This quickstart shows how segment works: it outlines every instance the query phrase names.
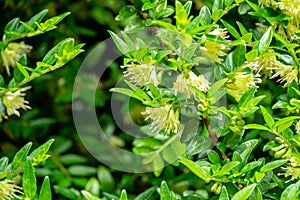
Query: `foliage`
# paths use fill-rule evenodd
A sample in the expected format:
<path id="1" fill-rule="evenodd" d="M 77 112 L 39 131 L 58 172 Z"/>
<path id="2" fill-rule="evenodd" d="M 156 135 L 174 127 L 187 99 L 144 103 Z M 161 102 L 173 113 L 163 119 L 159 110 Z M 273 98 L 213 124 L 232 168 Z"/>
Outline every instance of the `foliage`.
<path id="1" fill-rule="evenodd" d="M 1 154 L 5 156 L 0 159 L 0 194 L 1 198 L 40 199 L 160 199 L 164 200 L 175 199 L 271 199 L 286 200 L 299 199 L 300 169 L 300 141 L 299 38 L 299 2 L 288 0 L 257 0 L 171 1 L 162 0 L 152 1 L 145 0 L 123 1 L 73 1 L 65 0 L 58 4 L 48 1 L 39 1 L 36 7 L 27 5 L 27 1 L 5 1 L 5 7 L 17 10 L 23 6 L 28 8 L 21 12 L 28 14 L 39 13 L 25 22 L 16 18 L 3 25 L 3 39 L 0 43 L 2 67 L 0 82 L 0 95 L 1 127 L 4 139 L 1 143 Z M 95 99 L 96 109 L 104 113 L 99 120 L 112 135 L 113 142 L 135 153 L 145 157 L 144 162 L 152 165 L 153 173 L 133 174 L 123 173 L 102 165 L 87 153 L 76 134 L 70 113 L 72 98 L 81 97 L 85 103 L 95 103 L 90 99 L 84 98 L 86 88 L 79 88 L 72 94 L 74 79 L 81 61 L 82 44 L 75 45 L 73 37 L 87 44 L 85 48 L 90 48 L 100 39 L 107 38 L 106 28 L 123 56 L 121 63 L 115 62 L 110 66 L 107 79 L 100 82 Z M 118 129 L 106 105 L 110 98 L 109 90 L 130 97 L 129 109 L 134 121 L 142 125 L 141 130 L 147 138 L 130 138 Z M 123 72 L 125 87 L 112 88 Z M 26 144 L 25 140 L 32 140 L 36 146 L 47 139 L 53 137 L 30 153 L 32 142 Z M 50 19 L 42 21 L 46 14 L 45 5 L 49 8 Z M 151 30 L 151 41 L 145 39 L 145 30 Z M 73 11 L 58 15 L 55 11 L 66 9 Z M 128 115 L 120 108 L 125 123 Z M 64 23 L 55 31 L 56 25 L 64 19 Z M 84 77 L 83 81 L 88 82 L 91 77 Z M 28 83 L 32 85 L 33 91 L 29 90 Z M 68 68 L 59 69 L 68 63 Z M 7 12 L 2 16 L 11 17 Z"/>

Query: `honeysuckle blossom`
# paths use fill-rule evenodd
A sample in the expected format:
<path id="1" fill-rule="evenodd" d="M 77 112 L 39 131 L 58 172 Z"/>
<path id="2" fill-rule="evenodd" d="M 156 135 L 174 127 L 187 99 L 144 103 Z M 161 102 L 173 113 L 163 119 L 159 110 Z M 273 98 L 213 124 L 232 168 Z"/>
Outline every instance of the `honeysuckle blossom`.
<path id="1" fill-rule="evenodd" d="M 209 58 L 214 62 L 221 63 L 223 62 L 223 58 L 220 58 L 227 55 L 226 51 L 225 53 L 224 51 L 228 49 L 225 45 L 210 41 L 206 41 L 203 48 L 200 48 L 203 50 L 203 54 Z"/>
<path id="2" fill-rule="evenodd" d="M 14 181 L 6 179 L 1 181 L 0 182 L 0 199 L 6 199 L 10 200 L 17 199 L 23 199 L 17 194 L 21 195 L 22 193 L 23 195 L 22 188 L 16 185 Z"/>
<path id="3" fill-rule="evenodd" d="M 239 101 L 243 94 L 258 83 L 261 83 L 261 78 L 260 80 L 259 75 L 256 75 L 256 76 L 251 73 L 243 72 L 233 72 L 233 78 L 230 78 L 227 83 L 226 86 L 226 92 L 236 99 L 236 101 Z"/>
<path id="4" fill-rule="evenodd" d="M 155 65 L 145 64 L 137 65 L 133 64 L 131 65 L 126 65 L 121 67 L 123 68 L 127 68 L 125 72 L 124 73 L 125 78 L 128 78 L 130 82 L 131 82 L 140 87 L 145 86 L 146 83 L 153 83 L 156 87 L 159 83 L 157 79 L 157 73 L 156 75 Z"/>
<path id="5" fill-rule="evenodd" d="M 1 100 L 3 104 L 5 107 L 6 113 L 2 112 L 1 114 L 0 121 L 4 120 L 3 119 L 3 118 L 7 118 L 7 116 L 15 115 L 20 116 L 20 114 L 18 110 L 22 108 L 22 109 L 27 110 L 25 109 L 30 109 L 30 106 L 27 105 L 29 102 L 24 99 L 25 95 L 27 95 L 23 92 L 27 90 L 31 87 L 25 87 L 14 92 L 8 91 L 6 91 L 3 95 Z"/>
<path id="6" fill-rule="evenodd" d="M 3 64 L 5 67 L 8 75 L 10 75 L 10 71 L 9 67 L 15 67 L 17 62 L 21 58 L 22 54 L 25 54 L 29 52 L 32 48 L 31 46 L 27 45 L 23 42 L 18 43 L 12 42 L 8 44 L 4 51 L 1 51 L 1 55 L 3 62 Z"/>
<path id="7" fill-rule="evenodd" d="M 149 120 L 151 124 L 150 125 L 153 132 L 157 133 L 163 130 L 165 134 L 169 134 L 172 132 L 177 133 L 179 129 L 180 124 L 179 117 L 179 112 L 178 110 L 174 111 L 173 107 L 170 105 L 166 104 L 165 106 L 157 107 L 147 107 L 145 111 L 141 113 L 145 116 L 145 120 Z"/>
<path id="8" fill-rule="evenodd" d="M 194 72 L 190 71 L 186 74 L 179 74 L 176 81 L 173 85 L 173 89 L 175 93 L 176 94 L 181 93 L 185 94 L 189 97 L 192 97 L 190 96 L 195 95 L 194 91 L 188 86 L 190 85 L 195 87 L 198 89 L 203 92 L 207 92 L 210 87 L 210 82 L 202 75 L 197 76 Z"/>

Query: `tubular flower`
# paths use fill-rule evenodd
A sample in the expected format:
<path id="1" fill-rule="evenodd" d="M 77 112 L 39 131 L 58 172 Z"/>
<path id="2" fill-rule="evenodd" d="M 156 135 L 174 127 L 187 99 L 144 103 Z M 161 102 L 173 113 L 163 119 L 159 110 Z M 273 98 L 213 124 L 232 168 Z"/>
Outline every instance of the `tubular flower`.
<path id="1" fill-rule="evenodd" d="M 190 97 L 193 95 L 195 95 L 195 92 L 188 86 L 191 85 L 203 92 L 207 92 L 209 90 L 210 86 L 210 82 L 208 80 L 207 81 L 203 75 L 201 75 L 197 76 L 194 72 L 190 71 L 187 76 L 188 76 L 187 78 L 182 74 L 178 75 L 176 82 L 173 84 L 173 88 L 175 92 L 175 94 L 179 93 L 183 93 Z"/>
<path id="2" fill-rule="evenodd" d="M 275 72 L 276 73 L 271 76 L 271 80 L 273 78 L 280 77 L 280 79 L 278 81 L 282 83 L 282 82 L 286 82 L 285 83 L 283 87 L 287 87 L 294 79 L 297 83 L 298 81 L 298 69 L 295 67 L 291 65 L 286 65 L 280 62 L 277 62 L 277 65 L 272 67 L 268 68 L 270 70 L 274 70 Z"/>
<path id="3" fill-rule="evenodd" d="M 258 4 L 260 5 L 264 5 L 268 6 L 272 5 L 274 1 L 272 0 L 258 0 Z"/>
<path id="4" fill-rule="evenodd" d="M 157 132 L 157 133 L 163 130 L 166 134 L 170 134 L 172 132 L 177 133 L 180 125 L 179 118 L 179 111 L 174 111 L 170 105 L 167 104 L 163 107 L 147 107 L 145 111 L 141 113 L 145 116 L 145 120 L 150 120 L 151 122 L 151 128 L 153 132 Z"/>
<path id="5" fill-rule="evenodd" d="M 156 72 L 155 67 L 156 66 L 147 64 L 136 65 L 132 64 L 134 65 L 126 65 L 121 67 L 124 68 L 126 67 L 128 69 L 124 72 L 124 76 L 130 80 L 128 81 L 130 81 L 140 87 L 145 86 L 145 83 L 153 83 L 156 87 L 159 83 L 157 79 L 157 75 Z"/>
<path id="6" fill-rule="evenodd" d="M 10 91 L 5 92 L 2 98 L 3 105 L 6 107 L 6 111 L 8 116 L 10 116 L 14 114 L 18 116 L 20 116 L 18 109 L 23 108 L 21 109 L 27 110 L 25 109 L 30 109 L 30 106 L 26 105 L 26 104 L 30 103 L 24 99 L 25 93 L 22 93 L 25 91 L 29 89 L 31 87 L 27 87 L 20 89 L 13 93 Z M 6 119 L 6 115 L 2 113 L 1 118 L 2 121 L 2 117 Z"/>
<path id="7" fill-rule="evenodd" d="M 21 58 L 22 54 L 25 54 L 29 52 L 32 48 L 31 46 L 27 45 L 23 42 L 19 43 L 17 43 L 11 42 L 13 43 L 9 43 L 7 47 L 6 47 L 4 51 L 1 51 L 1 55 L 3 62 L 3 64 L 5 67 L 8 75 L 10 75 L 10 71 L 9 67 L 15 67 L 17 62 Z"/>
<path id="8" fill-rule="evenodd" d="M 204 92 L 207 92 L 209 90 L 210 86 L 210 82 L 208 80 L 207 81 L 203 75 L 201 75 L 197 76 L 196 74 L 191 71 L 189 73 L 189 78 L 187 80 L 188 84 L 189 84 Z"/>
<path id="9" fill-rule="evenodd" d="M 22 189 L 21 187 L 17 186 L 14 182 L 14 181 L 5 179 L 7 180 L 4 180 L 0 181 L 0 199 L 7 199 L 11 200 L 16 199 L 23 199 L 17 194 L 23 194 Z"/>
<path id="10" fill-rule="evenodd" d="M 283 173 L 278 174 L 280 175 L 284 175 L 285 177 L 292 176 L 290 180 L 286 182 L 292 181 L 300 177 L 300 168 L 297 168 L 289 166 L 285 168 L 281 168 L 286 171 Z"/>
<path id="11" fill-rule="evenodd" d="M 208 41 L 206 41 L 203 48 L 203 53 L 213 61 L 218 63 L 222 63 L 224 59 L 220 58 L 227 55 L 227 53 L 223 51 L 228 49 L 227 48 L 225 45 L 214 42 Z"/>
<path id="12" fill-rule="evenodd" d="M 233 77 L 230 78 L 227 83 L 226 88 L 225 88 L 228 94 L 229 94 L 237 100 L 235 101 L 239 101 L 243 94 L 258 83 L 261 83 L 261 79 L 259 78 L 259 74 L 255 75 L 251 74 L 253 73 L 241 72 L 234 72 Z"/>
<path id="13" fill-rule="evenodd" d="M 213 35 L 223 38 L 224 39 L 230 38 L 229 37 L 228 32 L 226 28 L 220 29 L 222 28 L 217 28 L 215 29 L 208 34 Z"/>
<path id="14" fill-rule="evenodd" d="M 289 12 L 294 15 L 298 15 L 300 12 L 300 0 L 281 0 L 280 2 L 276 2 L 274 3 L 275 7 L 276 7 L 282 10 L 282 11 L 286 11 Z"/>

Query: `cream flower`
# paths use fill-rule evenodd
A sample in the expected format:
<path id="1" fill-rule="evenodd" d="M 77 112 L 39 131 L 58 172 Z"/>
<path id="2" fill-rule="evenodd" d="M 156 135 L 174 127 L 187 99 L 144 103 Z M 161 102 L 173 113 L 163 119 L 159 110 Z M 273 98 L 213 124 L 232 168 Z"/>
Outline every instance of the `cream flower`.
<path id="1" fill-rule="evenodd" d="M 16 199 L 23 199 L 17 194 L 23 194 L 22 189 L 22 188 L 16 185 L 13 180 L 6 180 L 8 179 L 0 181 L 0 199 L 7 199 L 11 200 Z"/>
<path id="2" fill-rule="evenodd" d="M 189 84 L 204 92 L 208 92 L 208 91 L 210 87 L 210 82 L 202 75 L 197 76 L 196 74 L 191 71 L 188 73 L 189 77 L 187 80 L 188 84 Z"/>
<path id="3" fill-rule="evenodd" d="M 7 115 L 10 116 L 14 114 L 18 116 L 20 116 L 18 109 L 23 108 L 21 109 L 27 110 L 25 109 L 30 109 L 30 106 L 26 105 L 26 104 L 30 103 L 24 99 L 25 93 L 22 93 L 25 91 L 29 89 L 31 87 L 27 87 L 20 89 L 13 93 L 11 91 L 7 91 L 4 95 L 2 101 L 3 103 L 6 108 Z"/>
<path id="4" fill-rule="evenodd" d="M 30 51 L 32 48 L 31 46 L 27 45 L 23 42 L 19 43 L 17 43 L 11 42 L 13 43 L 9 43 L 7 47 L 6 47 L 4 51 L 1 51 L 1 55 L 3 62 L 3 64 L 5 67 L 8 75 L 10 75 L 10 71 L 9 67 L 15 67 L 17 62 L 21 58 L 22 54 L 30 52 Z"/>
<path id="5" fill-rule="evenodd" d="M 212 31 L 208 33 L 211 35 L 214 35 L 222 38 L 225 39 L 229 38 L 228 32 L 226 28 L 220 29 L 222 28 L 217 28 Z"/>
<path id="6" fill-rule="evenodd" d="M 276 7 L 284 11 L 287 11 L 294 15 L 298 15 L 300 12 L 300 0 L 281 0 L 280 2 L 276 2 L 274 3 L 275 7 Z"/>
<path id="7" fill-rule="evenodd" d="M 153 65 L 146 64 L 136 65 L 132 64 L 134 65 L 129 65 L 121 66 L 122 68 L 126 68 L 128 69 L 124 72 L 124 76 L 129 79 L 129 81 L 141 87 L 141 86 L 145 86 L 146 83 L 153 83 L 156 87 L 159 83 L 157 79 L 157 75 L 156 73 L 155 66 Z"/>
<path id="8" fill-rule="evenodd" d="M 173 85 L 173 89 L 176 95 L 179 93 L 181 93 L 185 94 L 189 97 L 191 97 L 193 95 L 195 95 L 195 92 L 188 86 L 191 85 L 203 92 L 207 92 L 209 90 L 210 86 L 210 82 L 202 75 L 197 76 L 194 72 L 190 71 L 189 71 L 186 76 L 188 77 L 186 78 L 184 74 L 179 74 L 176 81 Z"/>
<path id="9" fill-rule="evenodd" d="M 285 177 L 292 176 L 290 180 L 286 182 L 292 181 L 300 177 L 300 168 L 297 168 L 289 166 L 285 168 L 282 167 L 283 171 L 284 170 L 286 171 L 283 173 L 279 173 L 279 175 L 284 175 Z"/>
<path id="10" fill-rule="evenodd" d="M 282 82 L 286 82 L 285 83 L 283 87 L 287 87 L 294 79 L 297 83 L 298 81 L 298 69 L 294 66 L 290 65 L 286 65 L 278 61 L 276 66 L 270 67 L 269 70 L 274 70 L 275 72 L 276 73 L 271 76 L 271 80 L 273 78 L 280 77 L 280 79 L 278 81 L 282 83 Z"/>
<path id="11" fill-rule="evenodd" d="M 152 131 L 157 133 L 163 130 L 166 134 L 170 134 L 172 132 L 177 133 L 180 125 L 179 118 L 179 111 L 174 111 L 172 107 L 167 104 L 163 107 L 147 107 L 145 111 L 141 113 L 145 116 L 145 120 L 150 120 L 151 122 L 151 127 Z"/>
<path id="12" fill-rule="evenodd" d="M 251 74 L 253 73 L 241 72 L 232 72 L 234 73 L 232 78 L 229 79 L 226 85 L 226 92 L 236 99 L 236 101 L 239 101 L 243 94 L 247 91 L 254 86 L 256 86 L 256 84 L 261 83 L 261 79 L 259 78 L 259 74 L 255 75 Z"/>
<path id="13" fill-rule="evenodd" d="M 208 57 L 213 61 L 218 63 L 222 63 L 223 62 L 223 58 L 220 58 L 227 55 L 226 51 L 225 53 L 224 51 L 228 49 L 225 45 L 217 43 L 217 42 L 206 41 L 204 45 L 204 47 L 200 48 L 203 50 L 203 54 Z"/>

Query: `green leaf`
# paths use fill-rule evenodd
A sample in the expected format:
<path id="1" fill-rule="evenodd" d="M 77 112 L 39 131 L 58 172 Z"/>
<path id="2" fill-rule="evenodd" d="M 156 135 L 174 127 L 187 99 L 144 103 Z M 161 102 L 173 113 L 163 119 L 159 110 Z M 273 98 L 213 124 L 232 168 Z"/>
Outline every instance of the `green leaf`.
<path id="1" fill-rule="evenodd" d="M 230 174 L 232 169 L 233 169 L 241 163 L 238 161 L 232 161 L 227 163 L 216 173 L 212 175 L 215 176 L 222 176 Z"/>
<path id="2" fill-rule="evenodd" d="M 270 45 L 272 40 L 273 35 L 273 31 L 271 27 L 264 33 L 264 34 L 260 40 L 258 46 L 258 50 L 260 55 L 261 55 L 266 52 Z"/>
<path id="3" fill-rule="evenodd" d="M 129 5 L 122 7 L 120 10 L 118 15 L 116 16 L 115 20 L 118 21 L 122 21 L 126 20 L 130 18 L 136 14 L 136 10 L 134 6 Z"/>
<path id="4" fill-rule="evenodd" d="M 34 199 L 34 198 L 36 195 L 37 190 L 36 179 L 32 162 L 31 157 L 27 157 L 25 162 L 25 166 L 23 170 L 24 170 L 22 181 L 22 185 L 25 196 L 30 199 Z"/>
<path id="5" fill-rule="evenodd" d="M 288 116 L 290 117 L 286 117 L 279 120 L 274 123 L 273 128 L 275 128 L 283 124 L 288 123 L 291 121 L 293 121 L 297 119 L 300 119 L 300 116 Z"/>
<path id="6" fill-rule="evenodd" d="M 126 190 L 123 189 L 121 193 L 120 200 L 128 200 Z"/>
<path id="7" fill-rule="evenodd" d="M 226 94 L 225 88 L 224 84 L 226 83 L 228 79 L 227 78 L 223 78 L 225 79 L 222 79 L 214 83 L 211 87 L 208 92 L 208 96 L 212 98 L 212 104 L 213 104 L 219 100 L 220 98 Z"/>
<path id="8" fill-rule="evenodd" d="M 238 21 L 236 22 L 242 35 L 242 36 L 248 33 L 249 33 L 242 23 L 241 23 Z"/>
<path id="9" fill-rule="evenodd" d="M 201 25 L 209 25 L 211 22 L 212 17 L 211 16 L 210 10 L 205 6 L 203 6 L 200 11 L 199 15 L 200 17 L 200 21 Z"/>
<path id="10" fill-rule="evenodd" d="M 44 161 L 50 156 L 48 155 L 47 154 L 47 153 L 51 145 L 54 141 L 54 139 L 51 139 L 45 143 L 44 144 L 40 146 L 36 149 L 29 155 L 32 160 L 34 166 L 35 166 Z"/>
<path id="11" fill-rule="evenodd" d="M 180 162 L 186 166 L 188 168 L 196 175 L 200 178 L 204 180 L 205 182 L 209 182 L 209 179 L 207 179 L 211 176 L 210 174 L 210 170 L 206 168 L 204 167 L 206 166 L 200 166 L 198 165 L 194 162 L 182 156 L 180 161 L 178 162 Z"/>
<path id="12" fill-rule="evenodd" d="M 87 199 L 85 200 L 99 200 L 101 199 L 97 197 L 88 192 L 89 191 L 82 190 L 81 192 L 84 197 L 85 198 Z"/>
<path id="13" fill-rule="evenodd" d="M 262 106 L 260 106 L 260 108 L 262 112 L 264 119 L 269 127 L 270 128 L 272 128 L 274 124 L 274 120 L 270 113 Z"/>
<path id="14" fill-rule="evenodd" d="M 248 158 L 256 146 L 258 142 L 258 140 L 256 139 L 251 139 L 253 140 L 249 140 L 241 144 L 237 147 L 235 152 L 237 152 L 240 156 L 242 160 L 243 163 L 247 163 Z"/>
<path id="15" fill-rule="evenodd" d="M 156 177 L 160 176 L 161 172 L 163 171 L 164 165 L 164 161 L 161 155 L 159 155 L 159 154 L 155 156 L 153 162 L 153 166 L 154 174 Z"/>
<path id="16" fill-rule="evenodd" d="M 8 165 L 9 159 L 6 157 L 2 157 L 0 160 L 0 172 L 4 172 Z"/>
<path id="17" fill-rule="evenodd" d="M 25 78 L 25 79 L 29 79 L 30 75 L 29 74 L 25 68 L 25 67 L 18 63 L 16 63 L 16 65 L 18 69 L 22 74 Z"/>
<path id="18" fill-rule="evenodd" d="M 300 191 L 300 180 L 294 184 L 289 185 L 283 192 L 281 195 L 280 200 L 297 200 L 299 199 Z"/>
<path id="19" fill-rule="evenodd" d="M 51 190 L 50 185 L 50 181 L 48 176 L 47 175 L 44 179 L 44 180 L 41 187 L 39 198 L 39 200 L 52 200 Z"/>
<path id="20" fill-rule="evenodd" d="M 249 51 L 251 52 L 246 53 L 246 58 L 248 62 L 252 62 L 253 60 L 257 58 L 258 54 L 258 50 L 252 49 L 254 50 Z"/>
<path id="21" fill-rule="evenodd" d="M 285 130 L 289 128 L 293 123 L 293 121 L 289 121 L 289 122 L 279 125 L 277 131 L 279 133 L 281 133 Z"/>
<path id="22" fill-rule="evenodd" d="M 262 161 L 252 161 L 254 162 L 247 163 L 240 171 L 241 173 L 245 173 L 252 170 L 258 166 L 262 164 Z"/>
<path id="23" fill-rule="evenodd" d="M 252 87 L 252 88 L 248 90 L 248 91 L 244 93 L 240 100 L 238 104 L 238 108 L 245 107 L 245 105 L 247 105 L 251 100 L 252 98 L 253 100 L 253 97 L 256 91 L 256 87 Z"/>
<path id="24" fill-rule="evenodd" d="M 237 39 L 241 38 L 240 37 L 240 35 L 236 29 L 231 25 L 225 21 L 221 19 L 222 24 L 224 25 L 231 35 L 235 37 Z"/>
<path id="25" fill-rule="evenodd" d="M 144 200 L 149 199 L 156 190 L 156 187 L 154 186 L 150 188 L 138 195 L 134 200 Z"/>
<path id="26" fill-rule="evenodd" d="M 256 184 L 252 184 L 244 188 L 238 192 L 233 196 L 231 200 L 247 200 L 247 199 L 251 194 L 256 186 Z"/>
<path id="27" fill-rule="evenodd" d="M 115 183 L 111 173 L 107 168 L 103 166 L 99 166 L 97 170 L 97 176 L 99 180 L 101 187 L 102 190 L 104 191 L 111 192 L 114 188 Z"/>
<path id="28" fill-rule="evenodd" d="M 88 176 L 95 175 L 97 173 L 97 169 L 94 167 L 82 165 L 73 165 L 69 167 L 68 170 L 69 171 L 71 175 L 76 176 Z"/>
<path id="29" fill-rule="evenodd" d="M 17 32 L 17 31 L 19 24 L 20 19 L 19 18 L 15 18 L 11 20 L 7 23 L 7 24 L 4 29 L 3 41 L 13 38 L 14 34 L 11 33 L 13 32 Z"/>
<path id="30" fill-rule="evenodd" d="M 160 200 L 171 200 L 172 198 L 172 196 L 167 184 L 165 181 L 162 181 L 160 189 Z"/>
<path id="31" fill-rule="evenodd" d="M 116 45 L 120 52 L 127 56 L 130 51 L 130 50 L 127 44 L 117 35 L 111 31 L 108 31 L 112 38 L 115 44 Z"/>
<path id="32" fill-rule="evenodd" d="M 208 155 L 209 160 L 213 163 L 211 164 L 216 164 L 221 162 L 219 161 L 221 161 L 219 156 L 217 152 L 213 150 L 210 150 L 207 155 Z"/>
<path id="33" fill-rule="evenodd" d="M 22 23 L 23 26 L 21 26 L 18 28 L 18 32 L 22 33 L 26 31 L 26 26 L 28 26 L 32 28 L 33 30 L 37 27 L 36 23 L 40 23 L 45 16 L 48 12 L 48 9 L 44 9 L 46 10 L 43 10 L 38 13 L 32 17 L 30 17 L 32 18 L 28 21 L 24 23 L 26 24 Z"/>
<path id="34" fill-rule="evenodd" d="M 14 157 L 12 163 L 12 167 L 13 169 L 17 169 L 19 166 L 23 167 L 25 163 L 27 157 L 30 149 L 32 145 L 32 142 L 30 142 L 28 143 L 17 152 Z"/>
<path id="35" fill-rule="evenodd" d="M 223 5 L 222 6 L 223 2 L 222 0 L 215 0 L 212 8 L 212 13 L 213 13 L 218 10 L 222 9 Z"/>
<path id="36" fill-rule="evenodd" d="M 270 129 L 262 125 L 258 124 L 248 124 L 243 128 L 247 129 L 251 129 L 262 130 L 269 131 Z"/>
<path id="37" fill-rule="evenodd" d="M 267 172 L 279 167 L 287 162 L 289 160 L 281 160 L 283 159 L 279 160 L 272 161 L 264 165 L 260 170 L 260 172 Z"/>
<path id="38" fill-rule="evenodd" d="M 230 200 L 229 197 L 227 190 L 225 186 L 222 186 L 222 189 L 220 195 L 219 200 Z"/>

